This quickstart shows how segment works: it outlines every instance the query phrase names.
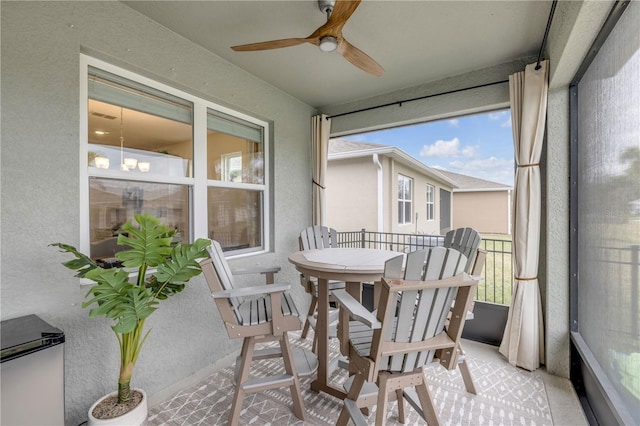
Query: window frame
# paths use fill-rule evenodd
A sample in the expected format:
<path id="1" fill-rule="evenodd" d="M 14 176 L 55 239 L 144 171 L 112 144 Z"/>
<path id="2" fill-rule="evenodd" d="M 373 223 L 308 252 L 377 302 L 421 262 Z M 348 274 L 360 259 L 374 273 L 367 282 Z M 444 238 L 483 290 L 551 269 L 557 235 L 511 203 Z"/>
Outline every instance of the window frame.
<path id="1" fill-rule="evenodd" d="M 414 179 L 408 176 L 398 173 L 397 177 L 398 185 L 402 179 L 403 185 L 407 180 L 410 184 L 409 198 L 407 199 L 400 197 L 401 193 L 398 193 L 398 207 L 399 207 L 402 202 L 402 211 L 398 208 L 398 225 L 408 225 L 413 223 L 413 181 Z M 409 221 L 400 221 L 402 216 L 402 220 L 405 220 L 405 210 L 407 203 L 410 207 Z"/>
<path id="2" fill-rule="evenodd" d="M 252 255 L 268 252 L 271 246 L 271 218 L 270 161 L 270 127 L 269 123 L 236 111 L 144 76 L 87 55 L 80 54 L 80 98 L 79 191 L 79 250 L 88 254 L 90 247 L 89 177 L 93 177 L 143 182 L 178 184 L 188 186 L 190 191 L 189 209 L 190 219 L 189 235 L 190 239 L 208 238 L 207 187 L 212 186 L 219 186 L 237 189 L 249 189 L 261 192 L 263 200 L 262 209 L 262 246 L 249 250 L 225 252 L 230 257 Z M 89 168 L 88 159 L 89 144 L 88 132 L 89 67 L 91 66 L 178 97 L 193 104 L 193 177 L 171 177 L 140 174 L 133 176 L 119 170 L 104 170 L 96 168 Z M 264 152 L 264 176 L 262 184 L 211 181 L 207 179 L 207 110 L 214 110 L 251 123 L 262 128 L 262 141 Z"/>
<path id="3" fill-rule="evenodd" d="M 427 183 L 426 186 L 425 196 L 426 202 L 425 201 L 426 208 L 426 212 L 425 216 L 427 221 L 435 221 L 435 209 L 436 205 L 435 196 L 435 192 L 436 186 Z M 432 216 L 429 217 L 430 211 Z M 431 205 L 431 211 L 429 208 Z"/>

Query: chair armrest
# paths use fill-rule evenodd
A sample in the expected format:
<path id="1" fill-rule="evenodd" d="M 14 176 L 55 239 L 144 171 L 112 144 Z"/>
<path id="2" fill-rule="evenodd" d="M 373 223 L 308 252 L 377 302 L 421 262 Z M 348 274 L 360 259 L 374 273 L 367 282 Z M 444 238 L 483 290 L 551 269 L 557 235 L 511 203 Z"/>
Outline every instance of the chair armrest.
<path id="1" fill-rule="evenodd" d="M 240 298 L 249 296 L 262 295 L 274 293 L 279 293 L 290 290 L 290 284 L 272 284 L 274 285 L 263 286 L 265 285 L 258 286 L 237 288 L 229 290 L 225 290 L 212 293 L 212 298 L 232 298 L 236 297 Z"/>
<path id="2" fill-rule="evenodd" d="M 276 273 L 280 272 L 281 268 L 279 267 L 257 267 L 253 268 L 244 268 L 233 270 L 231 271 L 233 276 L 234 275 L 258 274 Z"/>
<path id="3" fill-rule="evenodd" d="M 381 328 L 381 324 L 378 320 L 375 315 L 370 312 L 353 297 L 343 289 L 333 291 L 332 293 L 337 303 L 350 314 L 351 317 L 365 324 L 372 329 L 376 329 Z"/>

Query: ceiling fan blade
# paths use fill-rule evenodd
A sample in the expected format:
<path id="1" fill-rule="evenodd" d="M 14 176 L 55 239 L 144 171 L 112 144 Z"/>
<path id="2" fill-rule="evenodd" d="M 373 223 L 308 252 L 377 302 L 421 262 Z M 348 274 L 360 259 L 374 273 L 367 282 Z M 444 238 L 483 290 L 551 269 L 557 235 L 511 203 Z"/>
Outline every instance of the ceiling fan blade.
<path id="1" fill-rule="evenodd" d="M 338 38 L 341 36 L 342 29 L 347 21 L 351 16 L 360 4 L 361 0 L 357 0 L 353 1 L 349 0 L 336 0 L 336 2 L 329 18 L 326 23 L 315 30 L 308 38 L 319 38 L 327 36 L 332 36 Z"/>
<path id="2" fill-rule="evenodd" d="M 311 42 L 305 38 L 289 38 L 287 39 L 274 40 L 268 41 L 248 44 L 230 47 L 233 51 L 255 51 L 275 49 L 289 47 L 299 45 L 306 42 Z"/>
<path id="3" fill-rule="evenodd" d="M 342 38 L 338 46 L 338 52 L 346 59 L 354 65 L 364 71 L 375 76 L 379 76 L 384 73 L 384 69 L 374 60 L 359 49 L 349 43 L 346 39 Z"/>
<path id="4" fill-rule="evenodd" d="M 333 10 L 330 15 L 329 22 L 334 22 L 342 27 L 355 11 L 360 4 L 361 0 L 336 0 Z"/>

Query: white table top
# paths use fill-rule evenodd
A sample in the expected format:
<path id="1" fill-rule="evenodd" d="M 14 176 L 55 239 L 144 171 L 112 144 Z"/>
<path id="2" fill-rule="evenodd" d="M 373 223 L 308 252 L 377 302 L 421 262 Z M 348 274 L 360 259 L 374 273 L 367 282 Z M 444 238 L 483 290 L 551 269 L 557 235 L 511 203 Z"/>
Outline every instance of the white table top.
<path id="1" fill-rule="evenodd" d="M 403 253 L 391 251 L 374 249 L 360 248 L 330 248 L 326 249 L 312 250 L 296 252 L 289 256 L 289 260 L 293 263 L 299 266 L 311 269 L 351 272 L 376 272 L 381 273 L 384 269 L 384 265 L 387 260 L 397 256 L 403 255 Z"/>

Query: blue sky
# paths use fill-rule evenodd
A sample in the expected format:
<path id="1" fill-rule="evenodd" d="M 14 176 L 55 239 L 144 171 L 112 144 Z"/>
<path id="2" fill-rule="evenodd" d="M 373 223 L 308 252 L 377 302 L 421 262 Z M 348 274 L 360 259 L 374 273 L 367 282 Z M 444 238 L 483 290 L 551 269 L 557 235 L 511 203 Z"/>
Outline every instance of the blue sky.
<path id="1" fill-rule="evenodd" d="M 346 140 L 374 143 L 398 147 L 408 154 L 429 166 L 512 186 L 514 174 L 513 144 L 510 109 L 485 113 L 378 131 L 342 137 Z"/>

